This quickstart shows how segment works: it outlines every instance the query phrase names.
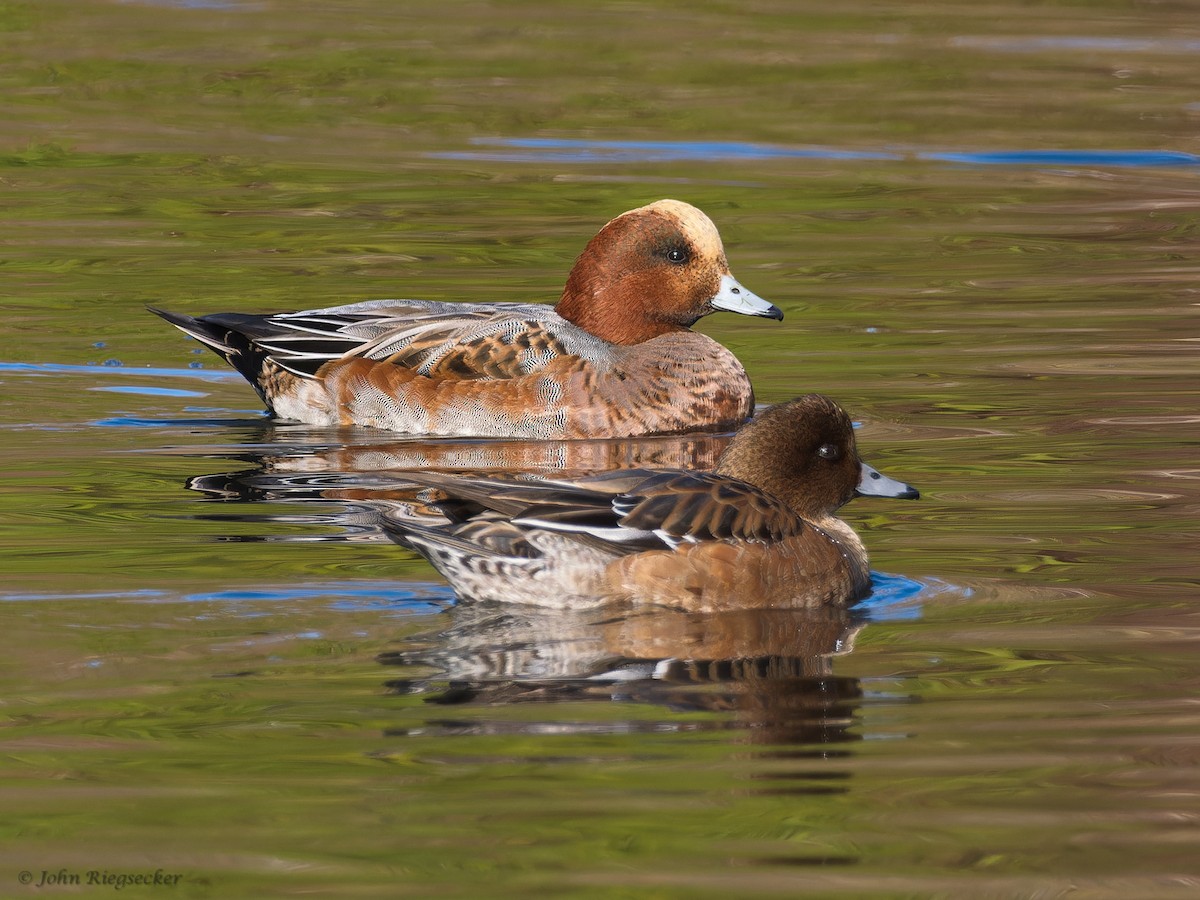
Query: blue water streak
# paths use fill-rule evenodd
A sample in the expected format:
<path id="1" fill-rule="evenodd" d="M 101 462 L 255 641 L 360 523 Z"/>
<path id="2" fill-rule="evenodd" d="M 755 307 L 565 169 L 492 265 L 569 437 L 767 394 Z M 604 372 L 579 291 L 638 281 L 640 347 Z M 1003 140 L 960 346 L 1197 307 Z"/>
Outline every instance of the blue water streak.
<path id="1" fill-rule="evenodd" d="M 149 386 L 97 386 L 88 388 L 88 390 L 109 392 L 159 396 L 180 397 L 203 397 L 208 395 L 202 392 Z"/>
<path id="2" fill-rule="evenodd" d="M 853 613 L 870 621 L 888 621 L 917 620 L 921 618 L 924 603 L 939 595 L 953 593 L 969 598 L 974 592 L 969 588 L 959 587 L 935 578 L 916 580 L 902 576 L 872 571 L 872 594 L 853 607 Z"/>
<path id="3" fill-rule="evenodd" d="M 86 374 L 94 376 L 102 371 L 106 376 L 118 371 L 123 376 L 141 376 L 196 379 L 207 381 L 239 381 L 242 377 L 232 370 L 223 370 L 181 369 L 148 367 L 136 368 L 119 365 L 111 366 L 47 364 L 0 362 L 0 374 L 4 373 L 25 374 L 29 375 Z"/>
<path id="4" fill-rule="evenodd" d="M 91 601 L 127 601 L 149 603 L 247 604 L 255 607 L 253 614 L 260 615 L 277 605 L 325 599 L 325 608 L 342 612 L 364 612 L 377 611 L 387 613 L 424 614 L 441 611 L 454 604 L 454 594 L 446 584 L 438 583 L 378 581 L 372 582 L 289 585 L 222 590 L 209 592 L 182 593 L 158 589 L 136 589 L 128 591 L 98 591 L 71 593 L 0 592 L 0 602 Z"/>
<path id="5" fill-rule="evenodd" d="M 613 162 L 655 162 L 793 158 L 859 160 L 900 160 L 904 154 L 885 151 L 842 150 L 826 147 L 792 147 L 728 141 L 599 141 L 575 139 L 537 138 L 476 138 L 471 143 L 511 149 L 496 151 L 452 151 L 429 154 L 435 158 L 456 159 L 489 159 L 506 161 Z"/>
<path id="6" fill-rule="evenodd" d="M 1040 150 L 1036 151 L 1006 151 L 971 153 L 918 153 L 919 158 L 928 160 L 979 165 L 1030 165 L 1064 167 L 1147 167 L 1192 166 L 1200 165 L 1200 158 L 1190 153 L 1170 151 L 1101 151 Z"/>
<path id="7" fill-rule="evenodd" d="M 546 138 L 497 138 L 474 138 L 473 144 L 498 148 L 494 150 L 450 151 L 428 154 L 434 158 L 520 162 L 595 163 L 764 160 L 793 159 L 854 161 L 895 161 L 906 160 L 975 165 L 1082 167 L 1183 167 L 1200 166 L 1200 156 L 1182 151 L 1154 150 L 1030 150 L 956 151 L 893 149 L 869 150 L 850 150 L 818 146 L 790 146 L 722 141 L 616 141 Z"/>

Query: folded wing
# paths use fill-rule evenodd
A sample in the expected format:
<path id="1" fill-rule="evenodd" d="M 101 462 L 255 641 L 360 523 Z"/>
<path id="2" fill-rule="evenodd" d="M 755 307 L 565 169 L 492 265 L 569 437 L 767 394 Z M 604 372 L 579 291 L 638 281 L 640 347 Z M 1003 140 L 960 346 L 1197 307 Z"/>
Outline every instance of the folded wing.
<path id="1" fill-rule="evenodd" d="M 440 506 L 457 526 L 453 533 L 465 538 L 470 525 L 498 521 L 493 513 L 506 517 L 511 526 L 557 532 L 619 546 L 629 552 L 676 547 L 685 542 L 734 540 L 770 543 L 795 535 L 807 526 L 783 502 L 744 482 L 704 472 L 623 470 L 572 481 L 518 481 L 431 475 L 415 476 L 416 482 L 438 489 L 448 497 Z"/>
<path id="2" fill-rule="evenodd" d="M 312 377 L 328 361 L 352 357 L 386 360 L 425 376 L 464 379 L 504 379 L 533 373 L 563 355 L 596 354 L 603 351 L 602 344 L 560 318 L 550 307 L 534 304 L 458 304 L 413 300 L 370 301 L 320 310 L 256 317 L 239 316 L 228 327 L 241 328 L 274 363 L 301 377 Z M 204 321 L 221 326 L 224 315 L 205 317 Z M 243 321 L 252 317 L 262 320 L 256 324 Z"/>

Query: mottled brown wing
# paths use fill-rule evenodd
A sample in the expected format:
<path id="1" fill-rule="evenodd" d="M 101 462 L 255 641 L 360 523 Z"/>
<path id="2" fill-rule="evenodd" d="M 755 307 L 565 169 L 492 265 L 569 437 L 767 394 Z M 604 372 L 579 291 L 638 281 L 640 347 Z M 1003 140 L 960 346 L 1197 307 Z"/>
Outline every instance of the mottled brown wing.
<path id="1" fill-rule="evenodd" d="M 586 482 L 527 480 L 499 477 L 474 477 L 427 472 L 404 473 L 405 479 L 439 492 L 447 499 L 434 501 L 453 521 L 464 522 L 478 517 L 486 511 L 494 511 L 512 518 L 524 518 L 533 510 L 548 509 L 564 515 L 574 509 L 600 516 L 606 516 L 609 524 L 616 527 L 616 516 L 612 509 L 613 496 L 620 490 L 593 489 L 585 486 Z M 630 484 L 635 484 L 650 474 L 645 471 L 627 470 L 622 473 Z"/>
<path id="2" fill-rule="evenodd" d="M 703 472 L 661 472 L 647 479 L 635 490 L 616 498 L 613 505 L 621 526 L 636 530 L 662 532 L 679 539 L 725 539 L 775 541 L 800 533 L 805 524 L 786 504 L 751 485 L 734 479 Z"/>
<path id="3" fill-rule="evenodd" d="M 430 301 L 375 301 L 321 310 L 256 317 L 251 341 L 276 363 L 298 375 L 311 378 L 326 361 L 356 357 L 383 360 L 418 371 L 421 375 L 467 379 L 504 379 L 534 372 L 562 355 L 571 355 L 563 342 L 582 339 L 575 328 L 557 316 L 550 307 L 534 304 L 455 304 Z"/>
<path id="4" fill-rule="evenodd" d="M 562 356 L 573 355 L 564 342 L 564 333 L 575 327 L 549 313 L 547 308 L 515 306 L 508 309 L 486 311 L 476 310 L 423 315 L 355 350 L 354 354 L 376 359 L 386 359 L 395 364 L 412 369 L 425 376 L 464 379 L 507 379 L 536 372 Z"/>
<path id="5" fill-rule="evenodd" d="M 441 490 L 449 499 L 444 508 L 453 520 L 467 522 L 487 510 L 498 512 L 521 524 L 590 536 L 631 547 L 673 545 L 686 540 L 736 540 L 775 541 L 801 532 L 805 523 L 783 502 L 746 483 L 710 473 L 632 469 L 616 471 L 572 481 L 516 481 L 487 478 L 467 478 L 426 473 L 412 474 L 412 481 Z"/>

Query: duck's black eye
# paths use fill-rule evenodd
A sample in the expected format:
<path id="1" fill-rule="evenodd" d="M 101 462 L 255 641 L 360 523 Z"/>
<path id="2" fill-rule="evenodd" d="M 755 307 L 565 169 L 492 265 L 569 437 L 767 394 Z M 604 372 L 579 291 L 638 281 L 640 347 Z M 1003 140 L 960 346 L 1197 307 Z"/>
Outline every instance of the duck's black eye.
<path id="1" fill-rule="evenodd" d="M 688 262 L 690 257 L 686 250 L 675 246 L 667 251 L 666 256 L 669 261 L 676 264 L 684 264 Z"/>
<path id="2" fill-rule="evenodd" d="M 831 461 L 835 461 L 841 458 L 841 448 L 835 444 L 822 444 L 817 451 L 817 455 L 822 458 Z"/>

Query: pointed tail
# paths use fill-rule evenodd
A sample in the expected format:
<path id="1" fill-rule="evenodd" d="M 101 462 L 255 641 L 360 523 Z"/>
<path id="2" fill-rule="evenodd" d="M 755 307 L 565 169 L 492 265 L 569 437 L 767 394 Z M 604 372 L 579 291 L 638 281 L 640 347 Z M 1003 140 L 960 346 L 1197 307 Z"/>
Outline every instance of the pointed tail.
<path id="1" fill-rule="evenodd" d="M 225 314 L 197 318 L 152 307 L 147 309 L 197 340 L 222 357 L 263 395 L 260 379 L 267 354 L 254 343 L 251 336 L 264 317 L 260 316 L 237 314 Z M 264 395 L 263 400 L 271 405 Z"/>

